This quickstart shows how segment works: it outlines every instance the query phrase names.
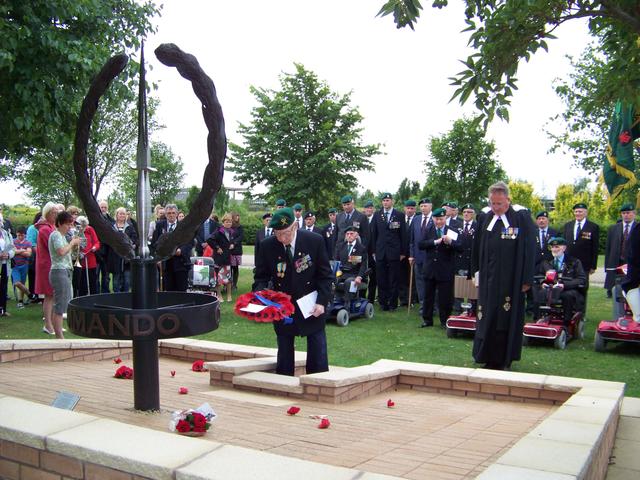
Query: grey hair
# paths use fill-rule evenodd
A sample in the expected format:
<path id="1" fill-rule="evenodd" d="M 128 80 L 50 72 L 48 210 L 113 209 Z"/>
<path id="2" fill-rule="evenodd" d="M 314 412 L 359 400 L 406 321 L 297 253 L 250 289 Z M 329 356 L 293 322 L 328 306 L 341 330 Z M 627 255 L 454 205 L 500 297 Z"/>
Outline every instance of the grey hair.
<path id="1" fill-rule="evenodd" d="M 502 194 L 508 197 L 509 197 L 510 193 L 508 185 L 504 182 L 500 181 L 493 184 L 489 187 L 488 192 L 489 196 L 493 195 L 494 194 Z"/>
<path id="2" fill-rule="evenodd" d="M 179 210 L 176 204 L 168 204 L 164 206 L 165 210 L 165 211 L 171 209 Z"/>
<path id="3" fill-rule="evenodd" d="M 89 221 L 87 217 L 85 216 L 78 216 L 76 219 L 76 221 L 82 229 L 89 225 Z"/>
<path id="4" fill-rule="evenodd" d="M 42 209 L 42 217 L 46 218 L 50 212 L 54 209 L 58 210 L 57 209 L 57 204 L 53 202 L 47 202 L 43 208 Z"/>

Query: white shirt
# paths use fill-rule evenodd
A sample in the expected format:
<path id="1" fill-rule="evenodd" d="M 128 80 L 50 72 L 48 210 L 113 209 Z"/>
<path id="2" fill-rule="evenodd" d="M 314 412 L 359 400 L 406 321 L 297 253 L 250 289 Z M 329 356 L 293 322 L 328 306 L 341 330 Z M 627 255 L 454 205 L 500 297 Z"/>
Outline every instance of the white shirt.
<path id="1" fill-rule="evenodd" d="M 498 221 L 498 219 L 502 220 L 504 228 L 509 228 L 510 226 L 509 222 L 505 214 L 500 215 L 502 216 L 496 216 L 495 213 L 487 228 L 487 231 L 492 231 L 496 222 Z"/>
<path id="2" fill-rule="evenodd" d="M 583 220 L 579 222 L 577 219 L 574 228 L 574 240 L 577 240 L 577 236 L 578 228 L 582 229 L 583 228 L 585 223 L 586 223 L 586 219 Z"/>

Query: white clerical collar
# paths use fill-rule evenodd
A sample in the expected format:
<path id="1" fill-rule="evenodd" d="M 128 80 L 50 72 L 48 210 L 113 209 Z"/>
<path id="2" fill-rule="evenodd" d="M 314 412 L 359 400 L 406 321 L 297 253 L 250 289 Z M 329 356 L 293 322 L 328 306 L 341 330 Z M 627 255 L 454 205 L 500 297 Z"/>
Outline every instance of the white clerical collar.
<path id="1" fill-rule="evenodd" d="M 498 219 L 502 220 L 504 228 L 509 228 L 510 226 L 509 222 L 505 214 L 500 215 L 502 216 L 496 216 L 495 213 L 487 228 L 487 231 L 492 231 L 495 224 L 498 220 Z"/>

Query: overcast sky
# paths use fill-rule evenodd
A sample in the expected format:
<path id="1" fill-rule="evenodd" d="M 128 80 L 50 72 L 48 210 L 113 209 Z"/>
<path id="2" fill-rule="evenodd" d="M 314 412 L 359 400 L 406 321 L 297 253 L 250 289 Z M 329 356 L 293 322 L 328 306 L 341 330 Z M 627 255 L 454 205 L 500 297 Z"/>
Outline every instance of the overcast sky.
<path id="1" fill-rule="evenodd" d="M 383 144 L 384 155 L 375 158 L 375 171 L 361 174 L 361 189 L 395 191 L 404 177 L 425 182 L 424 162 L 430 137 L 443 134 L 450 129 L 454 120 L 475 113 L 471 105 L 461 107 L 456 101 L 448 103 L 453 91 L 448 78 L 464 68 L 458 61 L 468 55 L 466 33 L 459 33 L 464 27 L 463 1 L 452 1 L 450 6 L 440 10 L 431 8 L 428 2 L 415 31 L 396 29 L 392 19 L 374 17 L 384 0 L 245 0 L 241 2 L 216 0 L 166 0 L 161 18 L 157 19 L 158 31 L 147 42 L 147 57 L 153 68 L 148 74 L 147 79 L 160 85 L 155 94 L 161 101 L 158 120 L 167 127 L 154 137 L 168 144 L 183 161 L 187 175 L 184 186 L 201 185 L 206 160 L 206 131 L 197 100 L 188 83 L 174 70 L 158 63 L 151 51 L 161 43 L 175 43 L 186 52 L 194 54 L 215 84 L 225 117 L 227 137 L 231 142 L 242 142 L 236 132 L 238 121 L 249 122 L 251 108 L 257 105 L 248 87 L 279 88 L 279 74 L 294 72 L 293 62 L 298 62 L 313 71 L 335 91 L 342 94 L 352 91 L 352 102 L 364 117 L 364 142 Z M 495 121 L 489 129 L 488 138 L 495 141 L 499 160 L 511 178 L 531 180 L 538 194 L 554 196 L 556 185 L 584 176 L 567 158 L 547 153 L 550 143 L 542 129 L 550 116 L 562 110 L 562 105 L 552 90 L 552 79 L 565 76 L 570 69 L 565 54 L 579 55 L 588 41 L 586 23 L 573 21 L 556 32 L 560 39 L 549 42 L 551 53 L 538 52 L 530 63 L 520 66 L 519 86 L 510 111 L 511 123 Z M 17 203 L 4 193 L 9 188 L 0 190 L 0 202 Z M 227 171 L 224 180 L 225 186 L 239 186 Z"/>

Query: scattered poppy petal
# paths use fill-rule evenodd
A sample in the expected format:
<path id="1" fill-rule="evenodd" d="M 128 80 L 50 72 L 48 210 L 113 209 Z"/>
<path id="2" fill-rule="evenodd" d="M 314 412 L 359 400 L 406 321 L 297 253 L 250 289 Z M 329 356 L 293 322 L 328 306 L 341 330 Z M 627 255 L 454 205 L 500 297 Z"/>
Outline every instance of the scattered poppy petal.
<path id="1" fill-rule="evenodd" d="M 287 414 L 290 415 L 295 415 L 300 412 L 300 407 L 295 406 L 291 406 L 287 411 Z"/>
<path id="2" fill-rule="evenodd" d="M 171 377 L 175 377 L 176 371 L 174 370 L 172 370 L 170 371 Z"/>
<path id="3" fill-rule="evenodd" d="M 330 426 L 330 422 L 328 418 L 322 418 L 318 426 L 318 428 L 323 429 L 325 429 L 329 427 Z"/>
<path id="4" fill-rule="evenodd" d="M 394 407 L 395 406 L 395 402 L 390 399 L 387 402 L 387 407 L 390 408 Z"/>
<path id="5" fill-rule="evenodd" d="M 115 364 L 120 364 L 122 361 L 123 360 L 119 357 L 118 357 L 113 360 Z"/>
<path id="6" fill-rule="evenodd" d="M 179 394 L 187 394 L 188 392 L 188 388 L 184 387 L 180 387 L 179 390 Z"/>

